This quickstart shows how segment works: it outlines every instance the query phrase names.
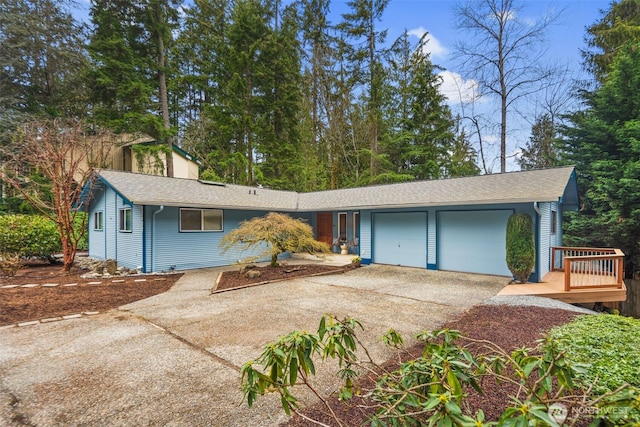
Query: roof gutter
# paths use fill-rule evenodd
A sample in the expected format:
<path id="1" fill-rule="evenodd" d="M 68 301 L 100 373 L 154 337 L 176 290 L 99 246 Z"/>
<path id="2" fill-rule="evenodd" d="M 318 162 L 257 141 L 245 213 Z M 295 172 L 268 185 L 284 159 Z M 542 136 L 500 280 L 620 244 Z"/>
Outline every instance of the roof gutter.
<path id="1" fill-rule="evenodd" d="M 536 201 L 534 202 L 533 203 L 533 207 L 538 216 L 541 216 L 542 214 L 537 201 Z"/>
<path id="2" fill-rule="evenodd" d="M 154 270 L 155 246 L 155 242 L 156 224 L 156 215 L 160 213 L 164 210 L 164 205 L 161 205 L 157 211 L 153 212 L 152 217 L 151 243 L 151 259 L 150 272 L 153 272 Z"/>

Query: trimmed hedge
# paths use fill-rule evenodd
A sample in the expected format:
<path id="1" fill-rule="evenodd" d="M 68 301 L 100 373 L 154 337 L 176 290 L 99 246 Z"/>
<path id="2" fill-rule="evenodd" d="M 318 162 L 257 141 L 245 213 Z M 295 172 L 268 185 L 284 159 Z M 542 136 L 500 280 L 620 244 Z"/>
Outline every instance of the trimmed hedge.
<path id="1" fill-rule="evenodd" d="M 14 254 L 24 257 L 50 258 L 51 255 L 61 252 L 62 249 L 60 237 L 55 223 L 48 219 L 39 215 L 5 215 L 0 217 L 0 252 L 10 254 Z"/>
<path id="2" fill-rule="evenodd" d="M 533 222 L 530 214 L 512 214 L 508 220 L 506 234 L 506 260 L 508 268 L 516 279 L 523 283 L 527 282 L 530 275 L 533 270 L 535 262 L 535 246 L 533 226 Z"/>

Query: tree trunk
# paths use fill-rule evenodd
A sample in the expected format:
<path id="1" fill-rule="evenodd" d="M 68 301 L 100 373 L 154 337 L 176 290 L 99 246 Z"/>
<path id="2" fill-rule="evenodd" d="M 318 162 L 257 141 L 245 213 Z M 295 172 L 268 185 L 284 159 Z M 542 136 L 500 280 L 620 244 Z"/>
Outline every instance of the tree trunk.
<path id="1" fill-rule="evenodd" d="M 161 108 L 163 122 L 163 126 L 165 142 L 169 149 L 166 156 L 166 173 L 168 177 L 174 177 L 173 158 L 173 138 L 169 136 L 170 125 L 167 88 L 166 79 L 166 58 L 164 42 L 162 31 L 157 31 L 158 53 L 158 71 L 159 93 L 159 97 Z M 161 18 L 159 8 L 157 11 L 157 18 L 159 23 Z"/>

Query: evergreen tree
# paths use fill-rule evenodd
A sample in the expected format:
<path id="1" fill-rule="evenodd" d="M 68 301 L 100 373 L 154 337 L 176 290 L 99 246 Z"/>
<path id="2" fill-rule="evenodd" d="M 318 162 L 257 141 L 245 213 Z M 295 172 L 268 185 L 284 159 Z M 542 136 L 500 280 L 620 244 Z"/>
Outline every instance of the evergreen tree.
<path id="1" fill-rule="evenodd" d="M 335 182 L 336 176 L 332 174 L 339 157 L 332 149 L 328 136 L 330 132 L 329 112 L 331 108 L 331 93 L 335 80 L 331 68 L 335 58 L 334 39 L 330 34 L 332 28 L 327 16 L 329 12 L 329 0 L 304 0 L 300 2 L 301 38 L 303 57 L 302 89 L 303 91 L 301 125 L 302 156 L 305 159 L 301 173 L 304 189 L 309 191 L 326 189 L 331 187 L 330 183 Z"/>
<path id="2" fill-rule="evenodd" d="M 86 106 L 84 88 L 81 79 L 87 65 L 84 42 L 86 28 L 75 20 L 69 12 L 70 3 L 66 1 L 38 0 L 4 0 L 0 6 L 0 131 L 12 130 L 16 124 L 30 115 L 49 117 L 78 117 L 84 113 Z"/>
<path id="3" fill-rule="evenodd" d="M 351 0 L 346 3 L 351 9 L 350 13 L 343 14 L 343 20 L 338 27 L 344 34 L 346 40 L 352 40 L 353 44 L 349 45 L 348 56 L 350 67 L 350 79 L 354 89 L 358 88 L 362 93 L 361 99 L 367 119 L 366 138 L 368 142 L 369 178 L 373 181 L 379 172 L 377 162 L 379 151 L 379 143 L 382 133 L 382 115 L 381 111 L 382 97 L 382 85 L 384 81 L 382 62 L 385 52 L 383 47 L 386 37 L 387 30 L 379 30 L 377 24 L 381 19 L 389 0 Z"/>
<path id="4" fill-rule="evenodd" d="M 399 175 L 387 174 L 389 180 L 426 179 L 436 179 L 453 176 L 476 174 L 478 170 L 475 166 L 475 154 L 463 134 L 456 136 L 456 124 L 440 90 L 441 78 L 437 75 L 438 67 L 432 64 L 424 47 L 429 38 L 426 33 L 416 46 L 411 46 L 406 31 L 394 44 L 390 50 L 393 54 L 389 61 L 392 86 L 390 90 L 392 94 L 388 112 L 388 141 L 384 146 L 393 167 L 391 172 Z"/>
<path id="5" fill-rule="evenodd" d="M 639 137 L 640 131 L 640 51 L 635 43 L 618 47 L 615 59 L 600 88 L 586 96 L 587 110 L 572 114 L 569 125 L 563 129 L 567 144 L 568 160 L 574 162 L 577 168 L 582 205 L 580 212 L 572 216 L 568 226 L 568 236 L 571 244 L 583 246 L 614 247 L 621 248 L 626 255 L 626 271 L 628 276 L 640 268 L 640 146 Z"/>
<path id="6" fill-rule="evenodd" d="M 615 60 L 619 47 L 628 43 L 640 43 L 640 0 L 623 0 L 612 2 L 610 10 L 604 14 L 601 20 L 588 28 L 585 39 L 591 50 L 583 50 L 582 54 L 586 68 L 596 77 L 597 81 L 601 82 L 606 76 Z"/>
<path id="7" fill-rule="evenodd" d="M 303 159 L 299 156 L 300 150 L 299 120 L 300 114 L 302 77 L 300 73 L 301 66 L 299 54 L 301 49 L 297 38 L 298 30 L 297 9 L 293 6 L 289 6 L 281 13 L 276 8 L 273 34 L 266 47 L 265 59 L 269 61 L 268 68 L 270 75 L 267 83 L 269 87 L 265 92 L 265 109 L 264 114 L 269 124 L 266 132 L 257 147 L 263 159 L 259 167 L 262 176 L 261 184 L 280 189 L 297 190 L 301 188 L 298 179 Z"/>
<path id="8" fill-rule="evenodd" d="M 193 5 L 185 9 L 184 25 L 174 47 L 173 64 L 176 69 L 172 92 L 177 101 L 174 105 L 181 125 L 181 135 L 183 147 L 198 158 L 203 164 L 203 175 L 208 179 L 234 182 L 232 177 L 238 163 L 232 142 L 232 125 L 228 119 L 227 96 L 231 95 L 228 91 L 228 86 L 232 73 L 228 65 L 229 52 L 228 31 L 231 11 L 229 2 L 225 0 L 196 0 Z"/>
<path id="9" fill-rule="evenodd" d="M 521 148 L 522 153 L 518 161 L 522 170 L 549 168 L 557 165 L 559 161 L 558 156 L 558 151 L 555 146 L 556 129 L 551 118 L 548 114 L 544 114 L 536 119 L 536 123 L 532 127 L 532 133 L 526 146 Z"/>
<path id="10" fill-rule="evenodd" d="M 96 121 L 116 130 L 129 132 L 142 131 L 171 146 L 173 132 L 170 121 L 167 89 L 168 55 L 173 39 L 172 31 L 177 27 L 177 0 L 147 0 L 140 2 L 129 0 L 92 0 L 91 16 L 94 27 L 89 46 L 93 67 L 89 75 L 91 83 L 94 106 L 93 114 Z M 169 152 L 167 166 L 167 175 L 172 176 L 172 163 Z"/>

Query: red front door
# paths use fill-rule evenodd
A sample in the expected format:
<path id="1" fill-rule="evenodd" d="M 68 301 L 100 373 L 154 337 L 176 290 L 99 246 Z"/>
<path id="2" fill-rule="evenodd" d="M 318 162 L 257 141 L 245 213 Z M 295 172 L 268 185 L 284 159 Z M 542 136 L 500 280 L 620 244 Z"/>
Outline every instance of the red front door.
<path id="1" fill-rule="evenodd" d="M 333 214 L 330 212 L 318 212 L 317 215 L 316 228 L 317 240 L 332 245 L 333 241 Z"/>

